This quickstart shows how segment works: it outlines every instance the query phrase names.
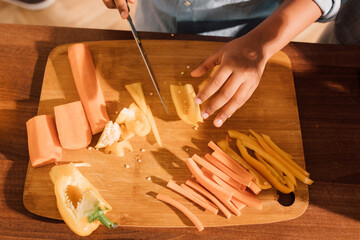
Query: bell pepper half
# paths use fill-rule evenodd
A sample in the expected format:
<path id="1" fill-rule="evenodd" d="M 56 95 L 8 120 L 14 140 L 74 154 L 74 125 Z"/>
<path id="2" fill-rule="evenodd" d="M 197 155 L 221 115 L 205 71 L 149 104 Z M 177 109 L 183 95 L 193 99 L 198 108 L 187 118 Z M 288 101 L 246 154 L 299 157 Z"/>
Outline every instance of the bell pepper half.
<path id="1" fill-rule="evenodd" d="M 113 228 L 117 227 L 117 224 L 110 221 L 105 215 L 106 212 L 111 210 L 113 208 L 102 197 L 99 192 L 80 172 L 74 165 L 73 163 L 62 165 L 54 166 L 49 173 L 51 179 L 54 184 L 54 188 L 58 210 L 64 221 L 71 230 L 78 235 L 83 236 L 89 235 L 98 228 L 100 222 L 109 228 Z"/>

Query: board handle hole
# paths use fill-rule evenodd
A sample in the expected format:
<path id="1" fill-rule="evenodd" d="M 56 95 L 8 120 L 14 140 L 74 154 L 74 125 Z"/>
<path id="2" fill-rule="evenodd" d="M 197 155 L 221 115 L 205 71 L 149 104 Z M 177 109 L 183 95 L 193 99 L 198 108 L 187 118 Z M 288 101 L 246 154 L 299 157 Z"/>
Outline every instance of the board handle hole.
<path id="1" fill-rule="evenodd" d="M 295 201 L 295 194 L 292 192 L 288 194 L 285 194 L 278 191 L 277 195 L 278 197 L 277 199 L 278 203 L 282 205 L 283 206 L 288 207 L 292 205 Z"/>

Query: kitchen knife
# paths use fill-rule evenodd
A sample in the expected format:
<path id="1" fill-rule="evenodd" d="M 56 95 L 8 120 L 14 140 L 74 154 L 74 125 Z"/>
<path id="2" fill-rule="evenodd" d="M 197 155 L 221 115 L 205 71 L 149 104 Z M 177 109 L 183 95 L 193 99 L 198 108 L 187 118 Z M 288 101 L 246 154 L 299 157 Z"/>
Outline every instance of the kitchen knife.
<path id="1" fill-rule="evenodd" d="M 127 19 L 130 25 L 133 36 L 140 52 L 146 67 L 151 79 L 157 93 L 166 112 L 167 114 L 168 112 L 166 106 L 160 93 L 160 90 L 152 70 L 151 66 L 149 62 L 145 51 L 140 40 L 138 33 L 134 25 L 131 17 L 130 14 L 127 16 L 129 17 Z M 126 1 L 128 12 L 130 13 L 130 9 L 127 1 Z"/>

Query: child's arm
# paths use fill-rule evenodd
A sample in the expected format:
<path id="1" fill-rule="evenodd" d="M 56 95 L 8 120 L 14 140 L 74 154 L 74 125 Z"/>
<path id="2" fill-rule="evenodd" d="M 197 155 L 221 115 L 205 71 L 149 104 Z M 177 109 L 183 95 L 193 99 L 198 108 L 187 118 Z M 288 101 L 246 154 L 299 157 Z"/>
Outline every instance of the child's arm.
<path id="1" fill-rule="evenodd" d="M 197 68 L 191 73 L 193 77 L 199 77 L 215 66 L 220 65 L 213 77 L 201 92 L 199 92 L 195 100 L 199 104 L 205 101 L 218 91 L 218 94 L 211 99 L 202 113 L 203 118 L 206 119 L 216 111 L 221 108 L 214 121 L 214 125 L 219 127 L 239 108 L 247 101 L 255 90 L 259 83 L 266 63 L 271 56 L 280 50 L 287 44 L 297 35 L 322 16 L 321 10 L 315 2 L 311 0 L 285 0 L 276 11 L 254 29 L 244 36 L 236 39 L 228 43 L 209 57 Z"/>

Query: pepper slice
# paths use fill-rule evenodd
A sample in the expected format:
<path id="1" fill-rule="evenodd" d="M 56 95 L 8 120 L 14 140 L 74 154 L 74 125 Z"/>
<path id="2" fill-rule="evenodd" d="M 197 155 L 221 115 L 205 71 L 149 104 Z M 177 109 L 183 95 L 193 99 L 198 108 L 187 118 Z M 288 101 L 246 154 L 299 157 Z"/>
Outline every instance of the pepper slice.
<path id="1" fill-rule="evenodd" d="M 176 110 L 177 113 L 180 119 L 181 119 L 185 122 L 193 125 L 197 125 L 198 122 L 203 122 L 203 119 L 202 119 L 199 105 L 194 101 L 196 95 L 193 86 L 190 84 L 187 84 L 179 86 L 175 85 L 170 85 L 170 90 L 173 102 L 175 106 Z"/>
<path id="2" fill-rule="evenodd" d="M 109 203 L 104 200 L 97 189 L 86 179 L 74 165 L 73 163 L 53 167 L 50 172 L 50 177 L 54 185 L 55 196 L 56 196 L 58 210 L 64 221 L 73 232 L 80 236 L 85 236 L 89 235 L 98 228 L 100 222 L 111 229 L 117 227 L 117 223 L 112 223 L 105 215 L 106 212 L 111 210 L 112 208 Z"/>

